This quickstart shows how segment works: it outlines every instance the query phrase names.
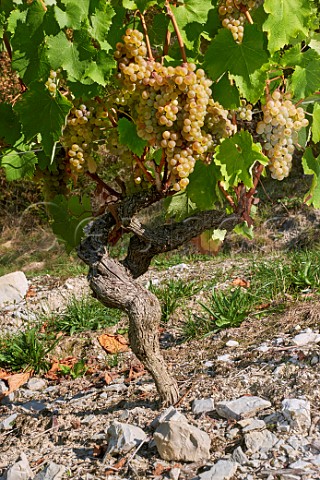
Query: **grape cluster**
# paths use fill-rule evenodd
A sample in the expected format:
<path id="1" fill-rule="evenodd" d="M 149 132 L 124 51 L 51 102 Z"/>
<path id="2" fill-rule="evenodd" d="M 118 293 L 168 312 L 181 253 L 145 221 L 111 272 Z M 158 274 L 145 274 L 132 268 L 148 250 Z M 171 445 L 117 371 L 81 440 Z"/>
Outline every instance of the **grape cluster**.
<path id="1" fill-rule="evenodd" d="M 153 60 L 145 58 L 147 50 L 142 33 L 128 28 L 122 42 L 116 45 L 115 57 L 118 62 L 118 78 L 122 86 L 122 97 L 115 100 L 120 104 L 125 105 L 130 104 L 130 112 L 136 124 L 138 135 L 155 148 L 163 148 L 170 173 L 174 191 L 178 191 L 185 188 L 189 184 L 188 176 L 193 171 L 196 161 L 205 157 L 214 147 L 221 138 L 231 135 L 235 129 L 228 118 L 227 111 L 220 105 L 212 99 L 210 87 L 212 83 L 206 76 L 204 70 L 196 68 L 194 63 L 184 63 L 176 67 L 163 65 Z"/>
<path id="2" fill-rule="evenodd" d="M 221 0 L 219 7 L 219 14 L 222 21 L 222 26 L 230 30 L 233 36 L 234 40 L 240 43 L 242 42 L 244 33 L 244 25 L 246 24 L 247 20 L 246 16 L 244 12 L 246 10 L 250 12 L 252 9 L 257 8 L 261 2 L 258 0 Z"/>
<path id="3" fill-rule="evenodd" d="M 11 61 L 9 55 L 3 50 L 0 54 L 0 103 L 6 102 L 7 103 L 11 103 L 16 96 L 21 92 L 21 87 L 18 75 L 12 70 L 11 65 Z"/>
<path id="4" fill-rule="evenodd" d="M 57 154 L 54 164 L 44 170 L 42 170 L 38 167 L 35 174 L 35 179 L 42 183 L 42 189 L 44 196 L 45 200 L 49 201 L 53 198 L 58 194 L 66 194 L 68 191 L 68 185 L 70 178 L 70 166 L 68 165 L 65 157 Z"/>
<path id="5" fill-rule="evenodd" d="M 305 117 L 305 113 L 302 107 L 296 108 L 290 99 L 290 94 L 283 94 L 276 89 L 268 98 L 266 104 L 262 107 L 263 115 L 263 120 L 257 123 L 256 132 L 262 136 L 262 143 L 264 152 L 269 159 L 269 168 L 273 179 L 282 180 L 289 175 L 292 163 L 292 157 L 298 138 L 298 132 L 304 127 L 308 126 L 308 121 Z"/>
<path id="6" fill-rule="evenodd" d="M 56 95 L 58 80 L 58 76 L 60 72 L 61 71 L 57 71 L 51 70 L 47 81 L 45 84 L 49 91 L 52 96 L 54 96 Z"/>
<path id="7" fill-rule="evenodd" d="M 251 122 L 252 120 L 253 110 L 252 112 L 253 106 L 244 99 L 241 99 L 241 104 L 239 108 L 235 111 L 237 120 Z"/>
<path id="8" fill-rule="evenodd" d="M 97 165 L 92 152 L 98 149 L 98 141 L 105 137 L 107 129 L 111 127 L 106 106 L 102 102 L 101 104 L 91 101 L 86 105 L 76 101 L 69 114 L 67 121 L 67 125 L 63 132 L 63 135 L 60 141 L 66 151 L 70 164 L 71 168 L 74 173 L 80 173 L 84 171 L 84 166 L 89 172 L 93 173 L 96 171 Z"/>

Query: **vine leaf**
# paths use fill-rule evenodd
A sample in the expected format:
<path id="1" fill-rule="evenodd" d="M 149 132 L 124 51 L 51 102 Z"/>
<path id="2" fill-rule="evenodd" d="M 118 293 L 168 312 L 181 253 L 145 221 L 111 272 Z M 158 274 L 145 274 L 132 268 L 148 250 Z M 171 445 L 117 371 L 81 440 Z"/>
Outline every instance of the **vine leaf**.
<path id="1" fill-rule="evenodd" d="M 34 173 L 35 167 L 37 163 L 37 159 L 36 155 L 32 152 L 19 152 L 11 151 L 3 157 L 0 166 L 4 168 L 6 175 L 7 181 L 12 181 L 19 180 L 26 177 L 32 177 Z"/>
<path id="2" fill-rule="evenodd" d="M 269 14 L 267 19 L 263 26 L 264 31 L 268 32 L 268 48 L 271 53 L 273 53 L 288 44 L 300 34 L 306 35 L 308 34 L 308 30 L 307 26 L 310 18 L 310 5 L 308 0 L 265 0 L 263 5 L 265 12 Z"/>
<path id="3" fill-rule="evenodd" d="M 226 72 L 220 79 L 217 83 L 215 83 L 211 86 L 213 98 L 221 104 L 224 108 L 229 109 L 237 109 L 240 105 L 240 99 L 239 92 L 236 86 L 231 84 Z"/>
<path id="4" fill-rule="evenodd" d="M 188 217 L 197 211 L 197 207 L 191 200 L 189 196 L 187 191 L 182 191 L 172 196 L 168 197 L 164 200 L 164 206 L 166 210 L 166 217 L 170 218 L 174 218 L 176 221 L 180 221 Z"/>
<path id="5" fill-rule="evenodd" d="M 97 53 L 96 61 L 89 64 L 85 72 L 85 76 L 89 77 L 91 79 L 95 82 L 103 86 L 105 86 L 108 80 L 114 71 L 116 64 L 114 58 L 109 56 L 105 51 L 102 50 Z"/>
<path id="6" fill-rule="evenodd" d="M 230 186 L 235 186 L 242 182 L 248 188 L 253 187 L 252 168 L 257 161 L 264 165 L 268 165 L 268 160 L 266 156 L 261 153 L 261 145 L 253 143 L 252 137 L 248 131 L 242 131 L 235 134 L 233 137 L 225 139 L 217 149 L 217 152 L 215 156 L 215 163 L 219 165 L 224 179 L 224 187 L 227 191 Z"/>
<path id="7" fill-rule="evenodd" d="M 320 154 L 316 159 L 314 156 L 311 147 L 308 147 L 305 151 L 302 160 L 303 170 L 306 175 L 313 175 L 312 183 L 310 189 L 305 196 L 304 200 L 308 205 L 312 205 L 316 208 L 320 208 Z"/>
<path id="8" fill-rule="evenodd" d="M 121 118 L 118 123 L 119 138 L 119 142 L 123 145 L 127 146 L 132 152 L 140 157 L 144 153 L 144 149 L 147 145 L 147 142 L 138 136 L 135 124 L 130 121 L 126 118 Z"/>
<path id="9" fill-rule="evenodd" d="M 81 80 L 81 79 L 85 66 L 79 59 L 79 52 L 76 44 L 68 40 L 64 32 L 62 30 L 58 35 L 54 36 L 49 36 L 47 40 L 48 50 L 47 55 L 50 62 L 52 68 L 55 70 L 61 67 L 68 72 L 68 76 L 72 77 L 76 80 Z"/>
<path id="10" fill-rule="evenodd" d="M 55 17 L 61 29 L 65 27 L 75 29 L 79 29 L 81 25 L 83 18 L 83 14 L 82 10 L 78 4 L 72 2 L 68 2 L 65 6 L 65 10 L 63 10 L 56 5 L 54 7 Z"/>
<path id="11" fill-rule="evenodd" d="M 218 181 L 223 179 L 222 178 L 219 167 L 212 162 L 209 166 L 201 162 L 196 162 L 194 172 L 189 177 L 190 182 L 187 188 L 187 193 L 191 201 L 199 210 L 203 211 L 213 209 L 215 204 L 219 199 L 217 188 Z"/>
<path id="12" fill-rule="evenodd" d="M 28 141 L 32 140 L 37 134 L 41 134 L 43 149 L 48 156 L 51 156 L 55 143 L 59 140 L 64 126 L 66 122 L 66 118 L 72 105 L 67 99 L 58 92 L 54 98 L 45 87 L 45 86 L 39 83 L 34 83 L 30 89 L 23 95 L 21 100 L 16 104 L 15 109 L 19 116 L 26 139 Z"/>
<path id="13" fill-rule="evenodd" d="M 312 132 L 312 139 L 314 143 L 316 143 L 320 141 L 320 105 L 317 103 L 314 104 L 313 113 Z"/>
<path id="14" fill-rule="evenodd" d="M 320 88 L 320 56 L 314 49 L 309 49 L 302 53 L 300 50 L 300 45 L 297 45 L 286 52 L 281 61 L 282 65 L 294 68 L 294 71 L 291 78 L 291 88 L 296 98 L 304 98 L 313 93 Z"/>
<path id="15" fill-rule="evenodd" d="M 106 11 L 96 11 L 96 13 L 90 17 L 91 24 L 92 26 L 89 31 L 93 39 L 99 42 L 100 47 L 104 50 L 108 51 L 112 48 L 106 38 L 110 28 L 115 12 L 111 6 L 107 2 L 105 6 Z"/>
<path id="16" fill-rule="evenodd" d="M 258 100 L 264 89 L 264 84 L 267 73 L 263 67 L 268 61 L 269 56 L 265 46 L 265 35 L 254 25 L 247 25 L 245 28 L 243 42 L 239 44 L 235 42 L 230 31 L 226 29 L 221 29 L 208 48 L 204 58 L 204 65 L 210 76 L 213 80 L 217 80 L 228 71 L 232 74 L 239 89 L 241 94 L 249 101 L 254 103 Z"/>
<path id="17" fill-rule="evenodd" d="M 13 106 L 5 103 L 0 103 L 0 139 L 4 140 L 6 144 L 13 145 L 21 136 L 20 132 L 21 128 L 17 115 L 13 110 Z"/>
<path id="18" fill-rule="evenodd" d="M 78 196 L 73 196 L 69 199 L 61 195 L 57 195 L 48 206 L 50 214 L 52 218 L 52 230 L 65 245 L 67 252 L 70 253 L 80 242 L 84 234 L 83 229 L 86 224 L 90 221 L 92 215 L 91 210 L 90 198 L 85 195 L 82 198 Z"/>

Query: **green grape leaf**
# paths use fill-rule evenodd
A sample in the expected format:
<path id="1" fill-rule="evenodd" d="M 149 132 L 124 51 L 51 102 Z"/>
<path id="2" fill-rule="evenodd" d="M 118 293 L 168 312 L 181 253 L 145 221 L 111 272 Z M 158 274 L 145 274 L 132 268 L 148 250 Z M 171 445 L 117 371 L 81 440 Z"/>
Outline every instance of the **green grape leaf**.
<path id="1" fill-rule="evenodd" d="M 18 113 L 27 142 L 31 140 L 38 134 L 41 134 L 43 148 L 46 154 L 51 156 L 55 143 L 59 140 L 64 126 L 66 122 L 66 118 L 72 105 L 67 99 L 58 92 L 55 97 L 51 96 L 49 92 L 43 84 L 34 83 L 30 89 L 22 97 L 20 101 L 16 104 L 14 109 Z"/>
<path id="2" fill-rule="evenodd" d="M 197 211 L 197 207 L 191 200 L 188 195 L 187 191 L 183 191 L 171 196 L 166 198 L 164 202 L 164 206 L 166 210 L 166 218 L 173 218 L 177 221 L 180 221 L 188 217 L 193 214 Z"/>
<path id="3" fill-rule="evenodd" d="M 105 51 L 101 50 L 98 53 L 95 61 L 90 63 L 85 72 L 85 76 L 89 77 L 95 82 L 103 86 L 105 86 L 108 80 L 113 73 L 116 66 L 116 63 L 113 56 L 107 54 Z"/>
<path id="4" fill-rule="evenodd" d="M 237 85 L 233 85 L 232 86 L 227 73 L 225 73 L 220 79 L 217 83 L 215 83 L 211 86 L 213 98 L 221 104 L 224 108 L 229 109 L 237 109 L 240 105 L 240 97 L 239 92 L 236 86 Z"/>
<path id="5" fill-rule="evenodd" d="M 76 80 L 81 80 L 85 65 L 80 61 L 79 56 L 79 51 L 76 44 L 68 40 L 64 32 L 60 32 L 57 36 L 49 36 L 47 39 L 48 50 L 47 55 L 51 65 L 53 69 L 57 69 L 61 67 L 68 72 L 68 76 L 72 77 Z"/>
<path id="6" fill-rule="evenodd" d="M 242 43 L 236 43 L 233 38 L 231 32 L 227 29 L 221 29 L 208 48 L 204 58 L 204 66 L 213 80 L 217 80 L 224 74 L 229 71 L 235 80 L 242 96 L 253 103 L 257 101 L 262 93 L 264 88 L 264 83 L 267 73 L 263 67 L 268 61 L 268 54 L 265 45 L 265 35 L 254 25 L 246 25 L 244 32 L 244 38 Z"/>
<path id="7" fill-rule="evenodd" d="M 28 177 L 32 177 L 34 173 L 35 167 L 37 163 L 37 158 L 35 154 L 31 151 L 27 152 L 20 152 L 11 150 L 10 152 L 3 156 L 1 161 L 0 166 L 4 168 L 6 176 L 7 181 L 13 181 Z"/>
<path id="8" fill-rule="evenodd" d="M 78 3 L 68 2 L 65 6 L 65 11 L 57 6 L 54 7 L 55 17 L 61 29 L 65 27 L 75 29 L 79 29 L 83 18 L 83 13 L 81 8 Z"/>
<path id="9" fill-rule="evenodd" d="M 154 5 L 162 6 L 164 3 L 164 1 L 148 0 L 134 0 L 136 1 L 130 0 L 123 0 L 122 3 L 124 8 L 128 9 L 129 10 L 138 10 L 143 13 L 146 9 Z"/>
<path id="10" fill-rule="evenodd" d="M 157 46 L 162 46 L 164 41 L 167 30 L 170 20 L 168 16 L 163 13 L 159 13 L 154 16 L 153 19 L 152 23 L 149 28 L 149 33 L 151 44 Z"/>
<path id="11" fill-rule="evenodd" d="M 3 103 L 0 103 L 0 139 L 4 141 L 9 145 L 13 145 L 21 136 L 21 126 L 17 116 L 13 109 L 12 105 L 7 104 Z"/>
<path id="12" fill-rule="evenodd" d="M 247 223 L 248 222 L 243 222 L 243 223 L 236 225 L 234 229 L 233 230 L 235 233 L 249 239 L 249 240 L 253 240 L 254 238 L 254 230 L 252 225 L 249 227 Z"/>
<path id="13" fill-rule="evenodd" d="M 302 160 L 302 164 L 305 175 L 313 175 L 312 183 L 310 189 L 305 196 L 304 200 L 308 205 L 312 205 L 316 208 L 320 208 L 320 154 L 316 159 L 313 154 L 310 146 L 305 151 Z"/>
<path id="14" fill-rule="evenodd" d="M 253 187 L 252 168 L 257 161 L 264 165 L 268 165 L 268 160 L 266 156 L 261 153 L 261 145 L 253 143 L 253 139 L 249 132 L 245 131 L 240 131 L 232 137 L 225 139 L 219 147 L 217 147 L 217 152 L 215 156 L 215 163 L 220 166 L 221 172 L 224 179 L 224 187 L 227 191 L 230 186 L 235 186 L 242 182 L 248 188 Z"/>
<path id="15" fill-rule="evenodd" d="M 312 131 L 312 141 L 316 143 L 320 141 L 320 105 L 317 103 L 314 104 L 313 112 Z"/>
<path id="16" fill-rule="evenodd" d="M 211 0 L 203 0 L 200 2 L 197 0 L 185 0 L 176 7 L 171 7 L 181 33 L 184 43 L 188 49 L 192 50 L 200 45 L 200 40 L 203 26 L 207 21 L 209 12 L 212 8 Z"/>
<path id="17" fill-rule="evenodd" d="M 101 48 L 108 51 L 112 48 L 107 39 L 107 35 L 109 31 L 115 12 L 110 4 L 106 4 L 106 11 L 102 12 L 103 11 L 96 11 L 96 13 L 90 17 L 91 24 L 92 26 L 89 31 L 94 40 L 98 41 Z"/>
<path id="18" fill-rule="evenodd" d="M 52 218 L 52 229 L 55 235 L 63 242 L 68 253 L 78 246 L 84 234 L 83 229 L 87 223 L 91 220 L 92 216 L 90 198 L 86 195 L 82 197 L 74 196 L 67 198 L 62 195 L 57 195 L 48 205 L 50 215 Z"/>
<path id="19" fill-rule="evenodd" d="M 300 34 L 307 35 L 308 31 L 307 27 L 310 16 L 310 4 L 308 0 L 265 0 L 263 6 L 266 13 L 268 13 L 268 18 L 263 26 L 264 31 L 266 31 L 268 35 L 268 50 L 272 53 L 289 44 L 291 40 L 296 38 Z"/>
<path id="20" fill-rule="evenodd" d="M 297 45 L 289 50 L 282 56 L 281 63 L 283 66 L 292 68 L 295 70 L 291 78 L 291 88 L 296 98 L 303 98 L 313 93 L 320 88 L 320 55 L 314 50 L 310 48 L 304 52 L 301 52 L 300 45 Z"/>
<path id="21" fill-rule="evenodd" d="M 218 181 L 223 179 L 219 168 L 212 162 L 209 166 L 200 161 L 198 161 L 195 166 L 194 171 L 189 177 L 190 182 L 187 187 L 187 193 L 190 200 L 200 211 L 211 210 L 219 199 L 217 188 Z"/>
<path id="22" fill-rule="evenodd" d="M 119 142 L 123 145 L 127 146 L 132 152 L 140 157 L 144 153 L 144 149 L 147 145 L 147 142 L 138 136 L 135 124 L 130 121 L 126 118 L 121 118 L 118 123 L 119 138 Z"/>
<path id="23" fill-rule="evenodd" d="M 46 13 L 41 0 L 36 0 L 32 2 L 32 4 L 28 7 L 28 11 L 26 19 L 26 24 L 28 27 L 29 33 L 29 37 L 32 37 L 35 33 L 42 25 L 43 20 Z"/>

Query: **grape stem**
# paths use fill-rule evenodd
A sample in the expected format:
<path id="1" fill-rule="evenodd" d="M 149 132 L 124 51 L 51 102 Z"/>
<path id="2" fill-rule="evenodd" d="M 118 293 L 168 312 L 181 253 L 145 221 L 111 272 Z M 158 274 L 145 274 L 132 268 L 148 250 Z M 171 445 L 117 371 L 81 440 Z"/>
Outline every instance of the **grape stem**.
<path id="1" fill-rule="evenodd" d="M 220 190 L 230 205 L 235 212 L 236 210 L 236 205 L 233 199 L 230 194 L 227 193 L 227 192 L 222 185 L 222 184 L 219 180 L 218 185 L 218 186 Z"/>
<path id="2" fill-rule="evenodd" d="M 148 52 L 148 56 L 150 60 L 154 60 L 154 58 L 152 52 L 150 41 L 149 37 L 145 20 L 144 15 L 143 16 L 142 12 L 138 11 L 138 15 L 140 16 L 142 26 L 144 33 L 147 51 Z"/>
<path id="3" fill-rule="evenodd" d="M 163 52 L 161 61 L 162 65 L 164 61 L 164 57 L 169 54 L 168 53 L 171 39 L 171 32 L 167 29 L 165 40 L 163 48 Z"/>
<path id="4" fill-rule="evenodd" d="M 165 6 L 167 11 L 167 15 L 168 15 L 171 21 L 175 31 L 179 45 L 183 62 L 187 64 L 187 58 L 184 43 L 177 23 L 171 8 L 168 0 L 166 0 Z"/>
<path id="5" fill-rule="evenodd" d="M 254 23 L 252 18 L 246 6 L 242 4 L 238 5 L 237 5 L 235 1 L 233 2 L 236 9 L 237 9 L 246 16 L 247 21 L 252 25 Z"/>
<path id="6" fill-rule="evenodd" d="M 91 173 L 88 171 L 86 171 L 86 175 L 88 176 L 94 181 L 102 188 L 107 191 L 110 195 L 114 196 L 118 199 L 122 198 L 121 197 L 121 194 L 108 185 L 95 173 Z"/>
<path id="7" fill-rule="evenodd" d="M 138 165 L 148 181 L 153 185 L 155 185 L 155 180 L 150 173 L 146 168 L 143 162 L 143 161 L 145 158 L 147 150 L 148 147 L 146 147 L 143 154 L 141 158 L 140 159 L 137 155 L 133 155 L 134 158 Z"/>

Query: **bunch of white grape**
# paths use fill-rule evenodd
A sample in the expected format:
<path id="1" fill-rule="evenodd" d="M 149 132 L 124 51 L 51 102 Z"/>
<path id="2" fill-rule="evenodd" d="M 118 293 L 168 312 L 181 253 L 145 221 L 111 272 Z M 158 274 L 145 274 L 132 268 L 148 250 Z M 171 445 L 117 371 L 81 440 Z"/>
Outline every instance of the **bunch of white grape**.
<path id="1" fill-rule="evenodd" d="M 52 96 L 54 97 L 56 94 L 58 82 L 58 74 L 60 73 L 59 71 L 51 70 L 48 79 L 45 84 L 49 91 Z"/>
<path id="2" fill-rule="evenodd" d="M 263 120 L 257 123 L 256 132 L 262 136 L 261 142 L 265 153 L 269 160 L 269 168 L 273 179 L 282 180 L 289 175 L 292 164 L 292 158 L 298 138 L 298 132 L 304 127 L 308 126 L 308 121 L 305 117 L 305 113 L 302 107 L 296 108 L 290 99 L 292 97 L 287 93 L 283 94 L 276 89 L 268 98 L 266 104 L 262 106 L 263 116 Z"/>
<path id="3" fill-rule="evenodd" d="M 130 112 L 136 124 L 138 135 L 155 148 L 163 148 L 168 165 L 174 190 L 178 191 L 185 188 L 189 184 L 188 176 L 193 171 L 196 160 L 205 158 L 206 154 L 214 149 L 215 144 L 223 137 L 231 135 L 233 131 L 233 127 L 224 108 L 212 99 L 210 86 L 213 82 L 206 77 L 204 70 L 196 68 L 194 63 L 185 63 L 175 67 L 171 66 L 167 67 L 156 61 L 144 58 L 147 52 L 142 33 L 136 30 L 128 29 L 123 39 L 123 43 L 119 42 L 116 46 L 115 58 L 118 62 L 119 71 L 118 76 L 123 88 L 123 94 L 117 103 L 130 105 Z"/>
<path id="4" fill-rule="evenodd" d="M 234 40 L 240 43 L 242 42 L 244 33 L 244 25 L 246 24 L 247 20 L 246 16 L 244 12 L 246 9 L 249 13 L 253 9 L 258 7 L 261 1 L 257 0 L 221 0 L 219 7 L 219 14 L 222 21 L 222 26 L 230 30 L 233 36 Z"/>
<path id="5" fill-rule="evenodd" d="M 108 116 L 107 107 L 102 103 L 90 101 L 87 105 L 76 102 L 70 112 L 67 121 L 67 125 L 63 132 L 63 137 L 59 140 L 65 149 L 73 172 L 80 173 L 86 168 L 89 172 L 93 173 L 96 171 L 97 165 L 93 155 L 93 151 L 97 150 L 99 141 L 106 136 L 106 132 L 111 125 Z"/>
<path id="6" fill-rule="evenodd" d="M 241 104 L 239 108 L 235 111 L 237 119 L 237 120 L 242 121 L 246 121 L 251 122 L 252 120 L 253 110 L 252 112 L 253 106 L 244 99 L 241 99 Z"/>

